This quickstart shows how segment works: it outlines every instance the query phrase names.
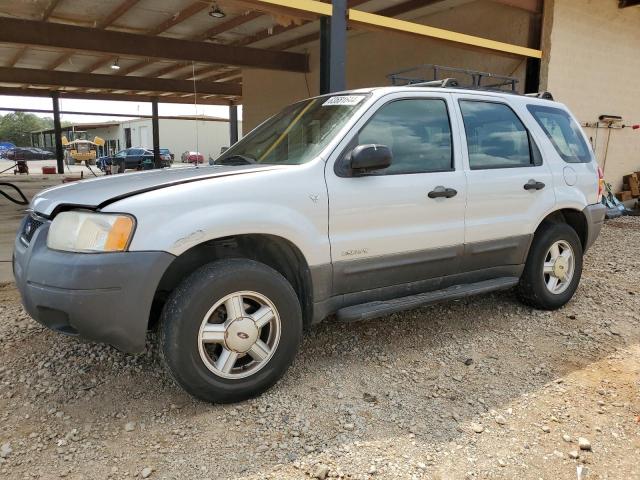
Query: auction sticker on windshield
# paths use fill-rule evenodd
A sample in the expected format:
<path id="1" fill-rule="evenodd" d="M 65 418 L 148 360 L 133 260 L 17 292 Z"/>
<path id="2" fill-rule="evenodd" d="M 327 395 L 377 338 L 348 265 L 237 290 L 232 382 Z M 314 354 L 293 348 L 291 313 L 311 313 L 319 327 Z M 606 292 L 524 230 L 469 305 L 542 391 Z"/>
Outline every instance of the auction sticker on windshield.
<path id="1" fill-rule="evenodd" d="M 363 95 L 352 95 L 348 96 L 335 96 L 330 98 L 323 103 L 322 106 L 351 106 L 356 105 L 362 101 L 364 97 Z"/>

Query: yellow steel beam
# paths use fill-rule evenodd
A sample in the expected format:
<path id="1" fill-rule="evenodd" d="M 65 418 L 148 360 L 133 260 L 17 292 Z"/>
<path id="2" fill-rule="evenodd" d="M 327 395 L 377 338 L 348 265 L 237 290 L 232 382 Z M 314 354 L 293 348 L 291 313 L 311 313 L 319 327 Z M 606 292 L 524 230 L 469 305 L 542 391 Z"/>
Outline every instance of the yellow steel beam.
<path id="1" fill-rule="evenodd" d="M 379 28 L 439 39 L 497 51 L 512 54 L 528 57 L 538 58 L 542 58 L 542 51 L 534 49 L 488 39 L 424 25 L 352 9 L 349 9 L 348 14 L 349 20 L 354 23 L 369 27 Z"/>
<path id="2" fill-rule="evenodd" d="M 319 15 L 330 16 L 332 15 L 332 4 L 314 0 L 245 0 L 245 2 L 256 4 L 261 4 L 266 7 L 270 6 L 307 12 Z"/>
<path id="3" fill-rule="evenodd" d="M 348 9 L 348 18 L 351 23 L 365 28 L 382 29 L 438 39 L 514 55 L 536 58 L 542 58 L 542 51 L 535 49 L 456 32 L 375 14 L 353 9 Z M 244 0 L 256 5 L 262 5 L 267 11 L 270 7 L 290 9 L 312 14 L 328 16 L 332 16 L 332 8 L 331 4 L 313 0 Z"/>

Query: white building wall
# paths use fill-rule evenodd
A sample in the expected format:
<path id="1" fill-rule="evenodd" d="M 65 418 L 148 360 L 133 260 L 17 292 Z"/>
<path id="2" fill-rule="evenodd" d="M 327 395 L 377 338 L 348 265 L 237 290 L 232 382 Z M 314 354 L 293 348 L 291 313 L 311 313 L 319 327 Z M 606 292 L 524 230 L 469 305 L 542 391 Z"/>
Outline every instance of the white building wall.
<path id="1" fill-rule="evenodd" d="M 200 151 L 206 159 L 210 156 L 214 158 L 220 153 L 221 148 L 229 146 L 229 121 L 165 119 L 159 119 L 160 148 L 167 148 L 174 154 L 176 159 L 180 159 L 181 154 L 185 151 Z M 110 124 L 95 128 L 87 129 L 88 134 L 91 139 L 96 136 L 101 137 L 106 143 L 105 152 L 100 154 L 113 154 L 117 151 L 126 148 L 125 129 L 131 128 L 131 146 L 152 149 L 153 143 L 152 120 L 145 118 L 125 121 L 118 124 Z M 239 135 L 242 136 L 242 122 L 239 120 Z"/>
<path id="2" fill-rule="evenodd" d="M 169 119 L 159 119 L 159 126 L 160 148 L 168 148 L 178 160 L 184 151 L 200 151 L 206 159 L 210 156 L 214 158 L 220 153 L 221 147 L 229 147 L 229 123 L 225 121 Z M 151 149 L 153 144 L 152 131 L 152 120 L 146 118 L 122 122 L 118 132 L 121 148 L 125 148 L 125 128 L 131 128 L 131 147 L 141 147 Z M 239 122 L 239 131 L 242 131 L 242 122 Z"/>

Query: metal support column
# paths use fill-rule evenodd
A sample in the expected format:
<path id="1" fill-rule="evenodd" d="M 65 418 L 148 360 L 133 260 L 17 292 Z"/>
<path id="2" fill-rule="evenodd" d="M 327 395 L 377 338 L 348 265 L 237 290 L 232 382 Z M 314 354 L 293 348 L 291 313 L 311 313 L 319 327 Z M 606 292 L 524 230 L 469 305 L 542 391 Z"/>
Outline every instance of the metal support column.
<path id="1" fill-rule="evenodd" d="M 155 97 L 152 101 L 152 132 L 153 142 L 154 164 L 154 168 L 162 168 L 162 164 L 160 156 L 159 128 L 158 109 L 158 101 Z"/>
<path id="2" fill-rule="evenodd" d="M 330 92 L 345 90 L 346 86 L 346 76 L 345 72 L 346 52 L 347 14 L 347 0 L 332 0 L 333 9 L 330 30 L 330 38 L 331 46 L 330 61 L 331 65 L 329 75 Z"/>
<path id="3" fill-rule="evenodd" d="M 62 144 L 62 131 L 60 118 L 59 97 L 59 93 L 54 91 L 51 95 L 53 107 L 54 127 L 55 149 L 57 164 L 57 170 L 59 174 L 64 174 L 64 152 Z"/>
<path id="4" fill-rule="evenodd" d="M 332 0 L 332 18 L 326 17 L 321 18 L 320 29 L 321 34 L 320 41 L 320 93 L 324 94 L 332 92 L 344 90 L 346 87 L 346 77 L 345 73 L 346 53 L 347 13 L 347 5 L 346 0 Z"/>
<path id="5" fill-rule="evenodd" d="M 229 124 L 230 132 L 229 130 L 230 138 L 230 147 L 238 141 L 239 132 L 238 127 L 238 110 L 237 105 L 229 105 Z"/>
<path id="6" fill-rule="evenodd" d="M 529 31 L 529 35 L 528 46 L 537 49 L 541 49 L 542 39 L 543 13 L 543 0 L 538 0 L 537 5 L 537 13 L 530 14 Z M 539 58 L 534 58 L 528 57 L 526 60 L 525 83 L 525 89 L 524 93 L 537 93 L 540 89 L 540 83 L 541 61 Z"/>
<path id="7" fill-rule="evenodd" d="M 323 16 L 320 20 L 320 79 L 319 83 L 320 87 L 320 94 L 322 95 L 330 93 L 330 84 L 329 80 L 330 64 L 330 24 L 331 22 L 330 17 Z"/>

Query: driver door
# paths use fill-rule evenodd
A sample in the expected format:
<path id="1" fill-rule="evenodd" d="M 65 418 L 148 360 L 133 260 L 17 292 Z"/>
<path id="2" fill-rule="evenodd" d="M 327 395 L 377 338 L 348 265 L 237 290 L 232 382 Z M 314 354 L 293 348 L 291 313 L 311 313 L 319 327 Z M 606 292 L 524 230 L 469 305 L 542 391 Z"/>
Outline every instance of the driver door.
<path id="1" fill-rule="evenodd" d="M 460 155 L 459 136 L 452 133 L 457 128 L 451 96 L 447 94 L 400 93 L 383 97 L 360 120 L 327 164 L 326 175 L 329 197 L 329 226 L 333 271 L 333 295 L 361 292 L 389 287 L 374 293 L 375 298 L 399 296 L 440 288 L 443 276 L 458 272 L 464 247 L 464 221 L 467 186 Z M 347 154 L 361 144 L 383 144 L 391 149 L 393 157 L 391 167 L 361 176 L 349 176 Z M 430 192 L 438 192 L 442 187 L 455 194 L 430 198 Z"/>

